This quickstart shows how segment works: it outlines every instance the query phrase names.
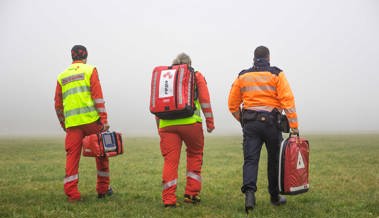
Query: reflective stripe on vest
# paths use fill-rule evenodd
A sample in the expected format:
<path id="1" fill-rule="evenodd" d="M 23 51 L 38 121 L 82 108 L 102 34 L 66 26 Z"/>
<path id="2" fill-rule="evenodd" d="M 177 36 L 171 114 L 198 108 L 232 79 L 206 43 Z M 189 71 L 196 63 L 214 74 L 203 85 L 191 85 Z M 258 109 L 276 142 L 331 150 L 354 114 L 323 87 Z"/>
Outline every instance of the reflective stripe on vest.
<path id="1" fill-rule="evenodd" d="M 268 90 L 272 91 L 276 91 L 276 87 L 267 85 L 263 85 L 261 86 L 250 86 L 242 87 L 240 90 L 241 94 L 242 93 L 250 91 L 268 91 Z"/>
<path id="2" fill-rule="evenodd" d="M 90 87 L 86 86 L 78 86 L 80 87 L 75 87 L 66 91 L 63 95 L 62 93 L 62 98 L 64 99 L 69 96 L 69 95 L 74 94 L 81 92 L 90 92 Z"/>
<path id="3" fill-rule="evenodd" d="M 183 125 L 193 124 L 199 122 L 200 122 L 201 124 L 202 120 L 200 113 L 200 104 L 199 100 L 195 100 L 195 105 L 196 109 L 194 113 L 191 117 L 183 118 L 172 120 L 168 120 L 160 119 L 159 124 L 159 128 L 163 128 L 168 126 Z"/>
<path id="4" fill-rule="evenodd" d="M 296 113 L 296 108 L 287 108 L 289 109 L 284 109 L 286 114 L 291 113 Z"/>
<path id="5" fill-rule="evenodd" d="M 98 112 L 95 107 L 95 103 L 92 99 L 90 89 L 90 81 L 91 77 L 94 67 L 86 64 L 80 63 L 74 63 L 58 76 L 58 82 L 60 83 L 62 90 L 63 105 L 64 109 L 65 123 L 65 128 L 87 124 L 94 122 L 99 119 Z"/>
<path id="6" fill-rule="evenodd" d="M 65 112 L 64 115 L 66 119 L 71 116 L 78 115 L 91 112 L 94 111 L 96 111 L 96 108 L 92 106 L 93 107 L 88 107 L 78 108 L 71 110 Z"/>

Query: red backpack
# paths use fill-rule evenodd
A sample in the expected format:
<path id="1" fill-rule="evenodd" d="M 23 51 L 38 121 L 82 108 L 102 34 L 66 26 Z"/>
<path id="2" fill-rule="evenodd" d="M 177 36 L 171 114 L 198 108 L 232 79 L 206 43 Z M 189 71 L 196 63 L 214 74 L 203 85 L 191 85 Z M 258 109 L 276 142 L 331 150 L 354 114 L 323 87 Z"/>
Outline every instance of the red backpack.
<path id="1" fill-rule="evenodd" d="M 160 118 L 169 120 L 188 117 L 192 116 L 196 108 L 194 103 L 195 87 L 195 73 L 193 69 L 185 64 L 180 65 L 166 66 L 159 66 L 155 67 L 152 73 L 150 103 L 150 112 Z"/>

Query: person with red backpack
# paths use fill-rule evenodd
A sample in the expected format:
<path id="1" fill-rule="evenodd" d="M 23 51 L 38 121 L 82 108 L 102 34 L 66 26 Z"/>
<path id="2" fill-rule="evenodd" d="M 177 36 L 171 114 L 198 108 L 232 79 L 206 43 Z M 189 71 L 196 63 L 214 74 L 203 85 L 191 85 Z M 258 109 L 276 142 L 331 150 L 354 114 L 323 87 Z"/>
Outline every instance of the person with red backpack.
<path id="1" fill-rule="evenodd" d="M 198 71 L 194 71 L 191 65 L 191 59 L 187 54 L 181 53 L 174 59 L 173 64 L 162 75 L 162 77 L 171 77 L 170 70 L 176 68 L 183 72 L 185 68 L 194 73 L 194 96 L 189 94 L 194 105 L 194 112 L 182 118 L 173 118 L 169 116 L 166 118 L 159 118 L 159 115 L 156 116 L 157 125 L 160 138 L 160 145 L 161 153 L 164 159 L 164 163 L 162 175 L 162 186 L 163 184 L 162 199 L 165 207 L 176 207 L 180 204 L 177 203 L 176 191 L 178 180 L 178 168 L 182 144 L 183 140 L 186 146 L 187 158 L 187 178 L 184 199 L 184 203 L 199 203 L 202 180 L 201 174 L 203 155 L 204 143 L 204 139 L 202 123 L 202 118 L 200 114 L 200 109 L 203 113 L 206 121 L 207 132 L 211 133 L 215 129 L 213 115 L 208 88 L 204 76 Z M 160 85 L 152 85 L 152 90 L 157 86 L 163 87 L 161 90 L 167 94 L 169 92 L 176 93 L 178 85 L 173 88 L 169 88 L 166 80 Z M 186 76 L 178 76 L 178 80 L 189 81 L 184 78 Z M 155 105 L 156 98 L 153 95 L 151 99 Z M 190 86 L 185 90 L 192 90 Z M 157 78 L 153 76 L 153 81 Z M 162 93 L 156 96 L 162 96 Z M 165 108 L 169 108 L 167 105 Z"/>

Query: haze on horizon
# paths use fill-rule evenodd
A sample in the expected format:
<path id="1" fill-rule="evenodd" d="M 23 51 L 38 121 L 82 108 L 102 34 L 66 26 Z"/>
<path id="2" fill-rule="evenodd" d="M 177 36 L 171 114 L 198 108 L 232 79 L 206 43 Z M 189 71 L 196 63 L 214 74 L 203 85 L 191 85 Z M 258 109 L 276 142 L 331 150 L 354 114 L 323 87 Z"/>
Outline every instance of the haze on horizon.
<path id="1" fill-rule="evenodd" d="M 267 46 L 271 53 L 271 64 L 284 70 L 295 97 L 301 132 L 379 132 L 379 71 L 377 65 L 379 61 L 379 1 L 374 0 L 294 1 L 254 1 L 245 0 L 227 1 L 206 1 L 196 0 L 187 2 L 164 0 L 158 1 L 148 0 L 134 1 L 126 0 L 92 1 L 2 0 L 0 4 L 0 60 L 0 90 L 2 94 L 0 112 L 0 135 L 58 135 L 63 134 L 55 114 L 54 105 L 54 95 L 57 75 L 71 63 L 70 50 L 75 43 L 85 45 L 89 52 L 88 63 L 97 67 L 101 81 L 111 129 L 130 135 L 157 135 L 154 118 L 149 110 L 150 81 L 152 68 L 157 65 L 169 65 L 178 53 L 185 52 L 191 56 L 194 67 L 205 75 L 210 91 L 216 126 L 215 134 L 241 134 L 240 126 L 228 112 L 227 99 L 231 85 L 240 71 L 251 66 L 254 49 L 261 44 Z"/>

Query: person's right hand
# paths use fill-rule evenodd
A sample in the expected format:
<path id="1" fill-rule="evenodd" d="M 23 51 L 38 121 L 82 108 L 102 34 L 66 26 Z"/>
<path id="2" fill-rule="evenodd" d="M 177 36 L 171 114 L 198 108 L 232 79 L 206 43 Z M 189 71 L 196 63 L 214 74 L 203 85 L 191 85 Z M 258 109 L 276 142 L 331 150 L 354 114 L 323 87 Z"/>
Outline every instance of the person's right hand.
<path id="1" fill-rule="evenodd" d="M 104 132 L 109 130 L 110 126 L 107 122 L 106 124 L 103 124 L 103 127 L 101 131 Z"/>
<path id="2" fill-rule="evenodd" d="M 298 128 L 291 128 L 290 133 L 293 135 L 299 135 L 299 131 Z"/>
<path id="3" fill-rule="evenodd" d="M 214 127 L 210 128 L 207 128 L 207 132 L 210 133 L 216 128 Z"/>

